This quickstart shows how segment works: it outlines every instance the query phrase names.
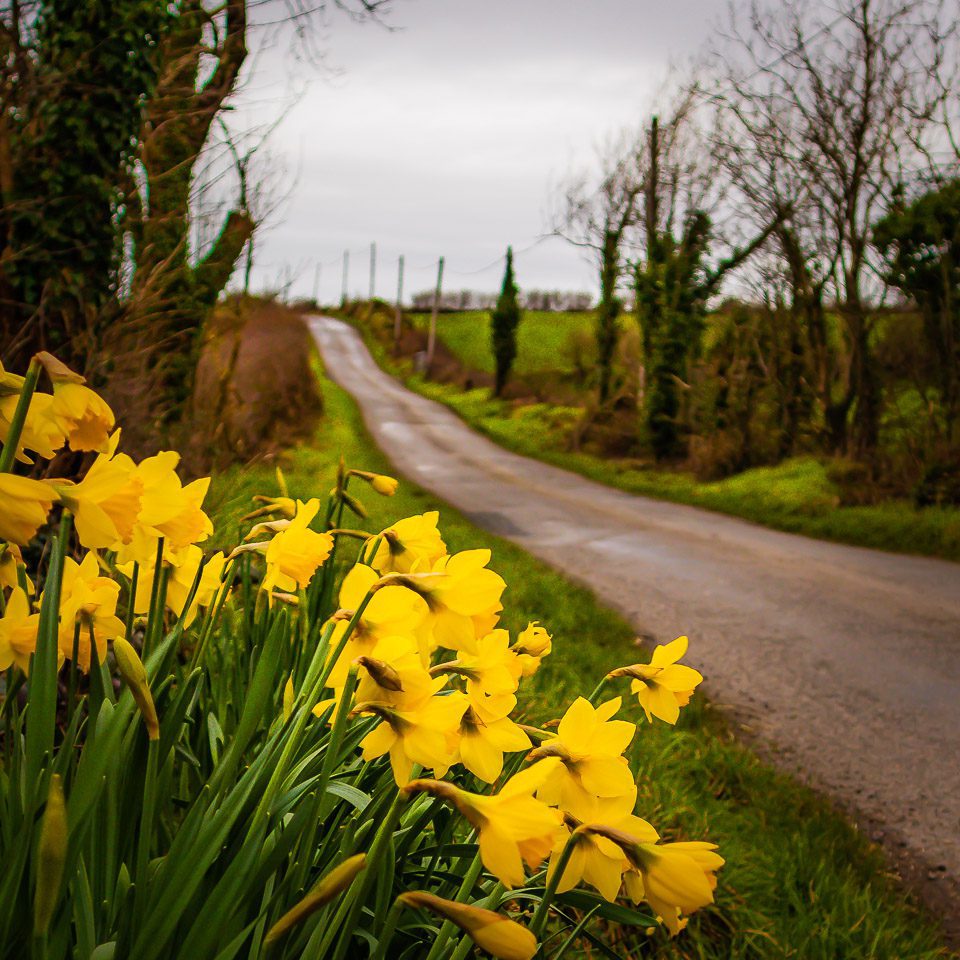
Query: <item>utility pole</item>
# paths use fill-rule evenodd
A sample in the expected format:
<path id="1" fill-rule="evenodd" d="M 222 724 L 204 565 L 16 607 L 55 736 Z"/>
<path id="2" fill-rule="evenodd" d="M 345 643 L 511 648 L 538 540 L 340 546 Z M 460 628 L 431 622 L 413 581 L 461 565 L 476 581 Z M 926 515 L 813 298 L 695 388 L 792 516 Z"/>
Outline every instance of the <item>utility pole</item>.
<path id="1" fill-rule="evenodd" d="M 369 300 L 372 302 L 374 298 L 375 288 L 376 258 L 376 245 L 374 241 L 370 246 L 370 261 Z"/>
<path id="2" fill-rule="evenodd" d="M 427 347 L 426 366 L 428 373 L 432 365 L 435 351 L 436 331 L 436 325 L 442 286 L 442 280 L 444 264 L 444 257 L 441 256 L 438 261 L 438 268 L 437 279 L 432 308 Z"/>
<path id="3" fill-rule="evenodd" d="M 395 310 L 394 329 L 394 342 L 395 352 L 399 351 L 399 343 L 401 334 L 402 318 L 402 309 L 404 266 L 404 256 L 400 254 L 398 262 L 398 277 L 397 294 Z"/>
<path id="4" fill-rule="evenodd" d="M 319 260 L 315 266 L 313 289 L 313 300 L 315 305 L 318 305 L 318 301 L 321 273 L 321 264 Z"/>
<path id="5" fill-rule="evenodd" d="M 349 257 L 349 250 L 345 250 L 343 254 L 343 265 L 342 288 L 341 306 L 345 305 L 347 301 L 348 295 Z"/>

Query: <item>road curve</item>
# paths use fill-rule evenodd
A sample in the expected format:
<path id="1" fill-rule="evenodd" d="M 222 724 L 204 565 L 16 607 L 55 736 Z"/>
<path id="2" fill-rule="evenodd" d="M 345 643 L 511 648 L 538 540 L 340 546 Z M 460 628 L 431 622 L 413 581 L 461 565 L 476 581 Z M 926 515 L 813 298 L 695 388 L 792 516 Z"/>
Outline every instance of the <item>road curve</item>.
<path id="1" fill-rule="evenodd" d="M 775 531 L 723 515 L 628 494 L 507 451 L 474 432 L 445 407 L 411 392 L 378 368 L 355 330 L 338 320 L 317 316 L 308 319 L 330 376 L 357 400 L 370 433 L 401 474 L 457 507 L 476 524 L 510 540 L 591 589 L 644 634 L 663 642 L 685 632 L 691 639 L 690 661 L 703 671 L 712 700 L 732 707 L 784 763 L 900 837 L 914 854 L 960 878 L 960 564 L 839 545 Z"/>

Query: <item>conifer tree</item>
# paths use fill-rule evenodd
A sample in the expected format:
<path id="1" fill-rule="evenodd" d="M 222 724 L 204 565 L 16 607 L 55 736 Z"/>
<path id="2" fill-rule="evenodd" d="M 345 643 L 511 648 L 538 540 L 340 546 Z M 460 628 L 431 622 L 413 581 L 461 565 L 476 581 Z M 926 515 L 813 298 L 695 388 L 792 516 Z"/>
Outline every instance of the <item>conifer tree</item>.
<path id="1" fill-rule="evenodd" d="M 491 313 L 492 348 L 495 361 L 495 395 L 500 396 L 507 382 L 516 354 L 516 330 L 521 318 L 521 312 L 518 301 L 518 291 L 514 280 L 512 248 L 508 247 L 502 289 L 495 308 Z"/>

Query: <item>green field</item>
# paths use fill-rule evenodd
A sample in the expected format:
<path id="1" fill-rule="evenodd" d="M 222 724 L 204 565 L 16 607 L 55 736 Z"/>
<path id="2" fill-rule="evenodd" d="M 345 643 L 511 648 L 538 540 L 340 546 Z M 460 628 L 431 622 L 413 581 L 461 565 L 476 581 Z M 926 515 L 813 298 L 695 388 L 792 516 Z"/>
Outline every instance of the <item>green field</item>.
<path id="1" fill-rule="evenodd" d="M 766 766 L 733 739 L 719 714 L 698 695 L 675 730 L 660 724 L 641 727 L 633 749 L 640 776 L 639 813 L 654 822 L 668 838 L 709 838 L 719 843 L 728 864 L 721 873 L 716 905 L 694 916 L 687 931 L 671 943 L 660 930 L 652 935 L 659 944 L 657 956 L 717 960 L 791 956 L 811 960 L 948 957 L 931 922 L 914 908 L 890 878 L 881 854 L 862 839 L 829 802 Z M 593 597 L 514 546 L 476 529 L 454 510 L 406 483 L 392 499 L 379 498 L 366 488 L 358 490 L 371 515 L 360 523 L 374 532 L 398 517 L 440 508 L 441 526 L 451 550 L 488 545 L 493 551 L 492 565 L 507 581 L 505 624 L 515 630 L 539 618 L 554 634 L 554 652 L 532 683 L 530 712 L 544 719 L 559 716 L 571 698 L 612 667 L 636 660 L 638 654 L 630 627 Z M 390 466 L 369 441 L 355 406 L 344 392 L 324 380 L 326 415 L 315 442 L 291 451 L 284 464 L 293 495 L 326 495 L 341 452 L 349 465 L 389 473 Z M 233 541 L 233 520 L 248 508 L 252 493 L 276 493 L 273 466 L 264 464 L 230 470 L 215 478 L 210 496 L 223 546 Z M 639 956 L 635 940 L 620 947 L 622 955 Z M 687 659 L 696 664 L 695 646 Z"/>
<path id="2" fill-rule="evenodd" d="M 514 366 L 515 372 L 520 375 L 547 372 L 569 373 L 572 369 L 571 336 L 581 332 L 590 335 L 594 322 L 593 313 L 562 313 L 542 311 L 526 311 L 517 331 L 517 355 Z M 494 369 L 490 332 L 490 314 L 486 311 L 469 311 L 439 315 L 437 325 L 438 335 L 446 346 L 469 368 L 492 374 Z M 425 328 L 429 314 L 411 314 L 411 318 L 418 327 Z"/>

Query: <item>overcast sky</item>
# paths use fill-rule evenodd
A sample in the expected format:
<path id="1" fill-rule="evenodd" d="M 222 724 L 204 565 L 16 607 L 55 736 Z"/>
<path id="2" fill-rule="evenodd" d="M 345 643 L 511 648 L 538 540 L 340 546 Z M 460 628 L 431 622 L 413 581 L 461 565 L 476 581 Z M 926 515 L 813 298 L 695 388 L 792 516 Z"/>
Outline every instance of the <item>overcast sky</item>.
<path id="1" fill-rule="evenodd" d="M 395 296 L 398 254 L 406 254 L 406 293 L 432 287 L 437 255 L 446 256 L 445 289 L 496 290 L 503 270 L 497 259 L 509 243 L 522 252 L 545 231 L 550 188 L 573 167 L 586 163 L 606 136 L 640 120 L 671 64 L 681 64 L 697 51 L 726 7 L 720 0 L 395 0 L 387 19 L 393 30 L 332 15 L 322 41 L 335 76 L 294 60 L 284 41 L 252 59 L 244 115 L 258 122 L 277 114 L 284 91 L 301 88 L 299 100 L 273 136 L 271 149 L 285 170 L 284 183 L 290 194 L 281 219 L 259 238 L 253 288 L 273 287 L 292 275 L 292 294 L 311 294 L 316 263 L 321 263 L 320 300 L 340 299 L 342 250 L 350 249 L 350 291 L 366 294 L 369 282 L 369 244 L 377 242 L 376 293 Z M 518 283 L 525 288 L 596 289 L 592 271 L 580 253 L 555 239 L 517 256 Z"/>

